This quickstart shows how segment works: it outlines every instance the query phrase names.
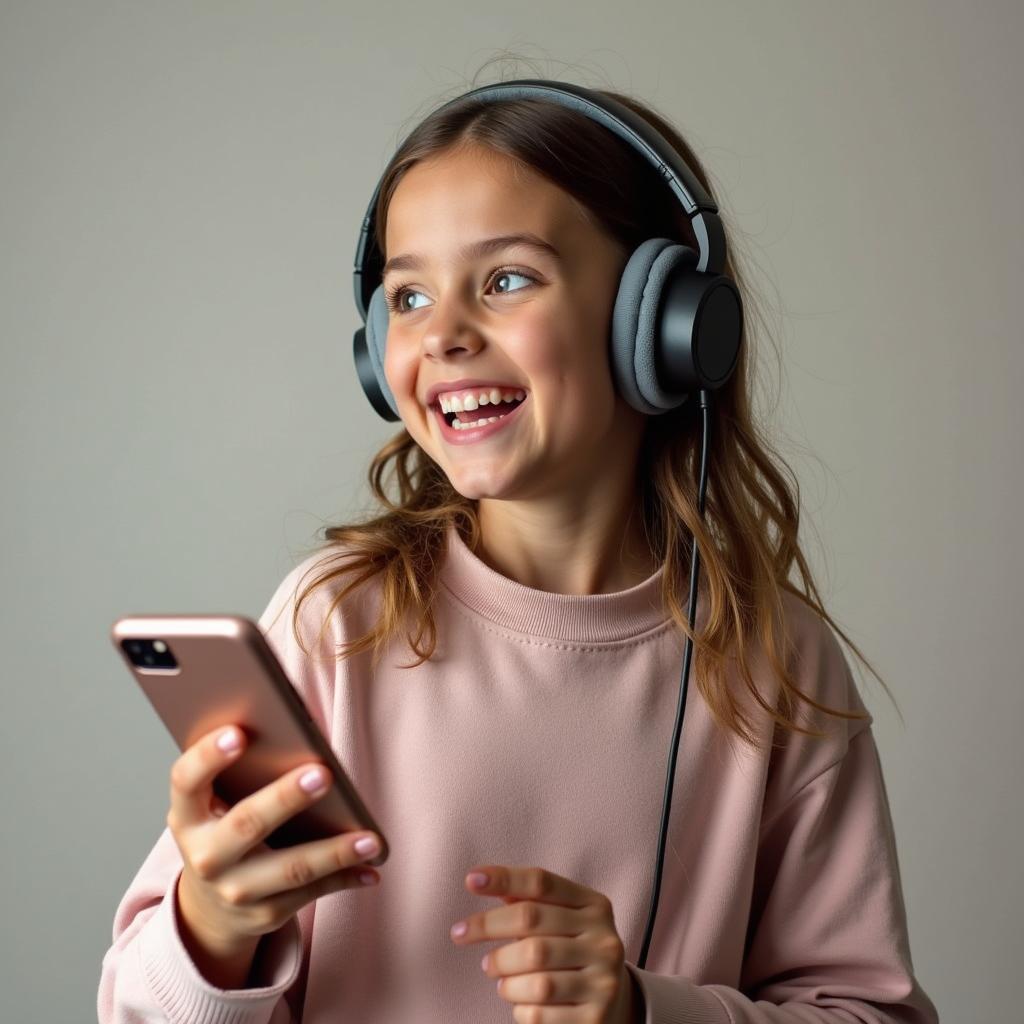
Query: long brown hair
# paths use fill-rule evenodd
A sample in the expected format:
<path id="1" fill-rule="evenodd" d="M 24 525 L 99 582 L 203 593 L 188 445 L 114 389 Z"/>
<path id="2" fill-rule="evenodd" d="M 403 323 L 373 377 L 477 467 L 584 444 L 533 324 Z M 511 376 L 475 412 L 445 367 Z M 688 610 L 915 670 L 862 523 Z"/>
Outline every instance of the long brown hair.
<path id="1" fill-rule="evenodd" d="M 751 391 L 755 384 L 752 322 L 762 318 L 735 256 L 734 233 L 723 210 L 729 256 L 724 271 L 733 278 L 743 297 L 746 325 L 738 363 L 728 383 L 714 394 L 704 522 L 696 504 L 701 439 L 692 398 L 677 410 L 648 418 L 640 458 L 640 506 L 649 547 L 664 567 L 662 597 L 669 614 L 694 643 L 692 676 L 716 721 L 752 746 L 757 746 L 738 697 L 730 688 L 725 668 L 733 650 L 746 691 L 782 728 L 820 738 L 826 734 L 804 728 L 791 716 L 795 697 L 837 718 L 864 719 L 862 713 L 826 707 L 798 689 L 788 667 L 788 639 L 781 595 L 788 591 L 829 623 L 889 692 L 880 676 L 826 611 L 798 541 L 800 510 L 798 481 L 761 429 L 752 412 Z M 598 226 L 631 251 L 648 237 L 666 237 L 699 248 L 684 211 L 654 169 L 627 144 L 588 117 L 563 106 L 534 98 L 483 103 L 465 100 L 426 117 L 403 141 L 384 171 L 376 212 L 376 242 L 383 254 L 389 203 L 403 175 L 417 162 L 463 145 L 484 145 L 529 166 L 579 201 Z M 407 640 L 420 665 L 432 655 L 438 638 L 432 607 L 448 530 L 453 525 L 473 551 L 481 536 L 476 501 L 462 496 L 404 428 L 373 457 L 368 474 L 370 489 L 382 509 L 365 521 L 325 527 L 322 551 L 344 554 L 308 586 L 296 602 L 292 627 L 298 640 L 299 607 L 315 588 L 342 577 L 350 578 L 331 603 L 327 620 L 350 592 L 377 577 L 381 587 L 380 614 L 373 629 L 344 645 L 339 660 L 372 647 L 375 666 L 388 640 L 411 622 Z M 691 147 L 665 119 L 633 97 L 608 90 L 594 90 L 621 102 L 651 123 L 678 150 L 709 193 L 714 195 L 707 173 Z M 701 559 L 701 590 L 710 604 L 704 630 L 691 633 L 687 615 L 690 535 L 695 536 Z M 774 708 L 759 693 L 746 660 L 749 644 L 757 644 L 782 685 Z M 395 501 L 386 493 L 385 473 L 389 469 L 398 489 Z M 804 583 L 800 588 L 788 580 L 794 562 Z"/>

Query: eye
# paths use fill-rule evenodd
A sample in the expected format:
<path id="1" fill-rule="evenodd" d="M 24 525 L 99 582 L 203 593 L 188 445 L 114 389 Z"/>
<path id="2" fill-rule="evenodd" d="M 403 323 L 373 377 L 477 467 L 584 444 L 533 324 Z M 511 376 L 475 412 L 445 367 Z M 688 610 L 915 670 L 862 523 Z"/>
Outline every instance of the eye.
<path id="1" fill-rule="evenodd" d="M 498 281 L 505 279 L 514 278 L 518 277 L 528 281 L 533 282 L 536 280 L 528 275 L 513 271 L 502 271 L 497 274 L 493 280 Z M 509 289 L 499 290 L 506 293 Z"/>
<path id="2" fill-rule="evenodd" d="M 409 307 L 404 304 L 404 300 L 408 296 L 424 295 L 414 289 L 406 286 L 395 286 L 385 290 L 387 305 L 390 312 L 397 315 L 402 315 L 422 307 Z M 537 279 L 531 275 L 521 271 L 508 268 L 500 268 L 492 274 L 490 281 L 494 282 L 514 278 L 519 278 L 533 284 L 537 283 Z M 520 288 L 506 288 L 498 290 L 498 294 L 507 294 L 511 291 L 523 290 Z"/>

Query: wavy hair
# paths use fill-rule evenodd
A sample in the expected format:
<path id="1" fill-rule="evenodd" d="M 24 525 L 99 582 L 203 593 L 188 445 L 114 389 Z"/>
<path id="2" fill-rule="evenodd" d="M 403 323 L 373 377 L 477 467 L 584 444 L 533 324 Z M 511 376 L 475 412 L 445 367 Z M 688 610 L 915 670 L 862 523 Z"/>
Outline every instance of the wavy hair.
<path id="1" fill-rule="evenodd" d="M 677 409 L 648 418 L 639 459 L 640 503 L 648 545 L 664 567 L 662 602 L 683 633 L 692 636 L 694 681 L 717 723 L 756 747 L 740 698 L 728 683 L 727 662 L 735 659 L 746 692 L 783 728 L 818 738 L 826 734 L 801 727 L 792 714 L 797 698 L 836 718 L 864 719 L 864 713 L 827 707 L 801 691 L 789 671 L 783 591 L 789 592 L 827 621 L 889 692 L 881 677 L 826 611 L 799 543 L 800 504 L 797 478 L 772 446 L 752 411 L 752 389 L 756 383 L 750 326 L 755 317 L 764 323 L 735 255 L 734 234 L 723 211 L 729 257 L 723 272 L 733 278 L 743 297 L 746 323 L 738 363 L 729 381 L 715 393 L 709 448 L 705 519 L 701 519 L 696 502 L 701 443 L 693 398 Z M 698 249 L 689 220 L 660 176 L 631 146 L 583 114 L 543 99 L 511 99 L 498 102 L 464 100 L 424 118 L 404 140 L 384 170 L 376 211 L 376 241 L 383 254 L 389 202 L 406 172 L 418 162 L 464 145 L 489 147 L 540 173 L 578 201 L 600 228 L 632 252 L 645 238 L 666 237 Z M 347 576 L 348 582 L 333 599 L 323 626 L 349 593 L 376 577 L 381 585 L 380 613 L 372 630 L 342 646 L 338 660 L 372 648 L 375 667 L 387 642 L 406 627 L 415 667 L 431 657 L 438 639 L 433 607 L 448 528 L 454 526 L 473 552 L 481 536 L 476 501 L 458 493 L 437 465 L 403 428 L 372 457 L 367 480 L 379 508 L 362 521 L 324 527 L 321 551 L 341 551 L 345 564 L 331 566 L 302 592 L 294 609 L 293 630 L 298 641 L 299 607 L 316 587 Z M 677 130 L 651 108 L 625 93 L 597 89 L 649 121 L 678 151 L 710 194 L 715 195 L 703 164 Z M 690 631 L 687 613 L 691 535 L 696 538 L 704 571 L 700 586 L 710 609 L 702 630 Z M 756 644 L 781 683 L 774 708 L 763 699 L 748 666 L 748 649 Z M 384 483 L 388 470 L 398 493 L 390 498 Z M 799 587 L 789 580 L 794 564 L 803 582 Z"/>

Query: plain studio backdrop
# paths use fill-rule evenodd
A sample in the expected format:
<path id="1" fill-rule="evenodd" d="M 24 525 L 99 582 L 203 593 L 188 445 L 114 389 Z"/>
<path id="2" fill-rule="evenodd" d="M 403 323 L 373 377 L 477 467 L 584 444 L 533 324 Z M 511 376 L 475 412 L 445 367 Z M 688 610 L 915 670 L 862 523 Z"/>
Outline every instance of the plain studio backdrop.
<path id="1" fill-rule="evenodd" d="M 255 617 L 325 524 L 359 516 L 369 501 L 365 472 L 372 453 L 399 428 L 374 415 L 354 375 L 352 265 L 358 229 L 372 190 L 399 140 L 434 106 L 475 85 L 513 77 L 550 77 L 634 93 L 676 123 L 705 162 L 775 331 L 781 374 L 770 343 L 757 338 L 772 430 L 801 484 L 803 540 L 830 610 L 894 689 L 905 726 L 880 686 L 852 659 L 881 753 L 895 823 L 915 970 L 946 1021 L 1019 1021 L 1024 694 L 1021 690 L 1023 358 L 1019 307 L 1024 269 L 1022 7 L 1008 2 L 830 2 L 491 4 L 21 2 L 0 4 L 0 375 L 3 704 L 0 727 L 3 806 L 1 984 L 5 1019 L 22 1022 L 94 1021 L 99 974 L 118 901 L 164 826 L 175 746 L 107 639 L 112 620 L 129 612 L 235 612 Z M 509 51 L 526 62 L 484 64 Z"/>

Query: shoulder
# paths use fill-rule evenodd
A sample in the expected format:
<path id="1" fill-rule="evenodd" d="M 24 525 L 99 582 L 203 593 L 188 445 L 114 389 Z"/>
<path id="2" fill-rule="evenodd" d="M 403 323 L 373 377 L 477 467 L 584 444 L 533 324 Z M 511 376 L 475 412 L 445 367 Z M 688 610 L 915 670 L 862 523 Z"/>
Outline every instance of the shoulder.
<path id="1" fill-rule="evenodd" d="M 802 728 L 822 733 L 825 737 L 807 736 L 775 724 L 771 773 L 774 787 L 784 793 L 794 792 L 844 757 L 853 738 L 871 726 L 873 719 L 865 705 L 838 637 L 824 617 L 797 595 L 783 590 L 782 602 L 787 645 L 781 656 L 793 682 L 803 696 L 829 709 L 867 717 L 850 718 L 828 713 L 796 695 L 786 717 L 794 718 Z"/>
<path id="2" fill-rule="evenodd" d="M 785 654 L 787 668 L 796 678 L 798 686 L 805 694 L 832 708 L 856 712 L 866 711 L 839 639 L 832 627 L 820 613 L 797 595 L 787 591 L 782 591 L 782 606 L 788 644 Z"/>
<path id="3" fill-rule="evenodd" d="M 359 555 L 352 547 L 332 542 L 301 558 L 278 582 L 259 620 L 260 627 L 266 632 L 279 630 L 285 620 L 289 628 L 293 618 L 304 631 L 312 627 L 314 637 L 324 623 L 328 631 L 338 636 L 349 631 L 353 623 L 371 616 L 377 605 L 379 588 L 375 577 L 364 578 L 366 572 L 358 568 Z"/>

